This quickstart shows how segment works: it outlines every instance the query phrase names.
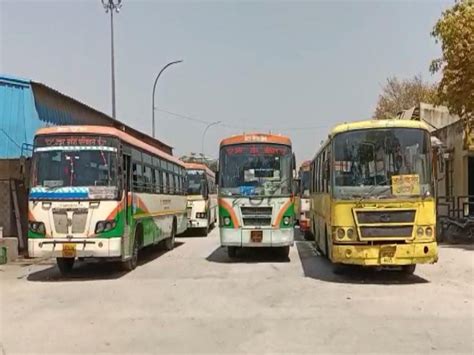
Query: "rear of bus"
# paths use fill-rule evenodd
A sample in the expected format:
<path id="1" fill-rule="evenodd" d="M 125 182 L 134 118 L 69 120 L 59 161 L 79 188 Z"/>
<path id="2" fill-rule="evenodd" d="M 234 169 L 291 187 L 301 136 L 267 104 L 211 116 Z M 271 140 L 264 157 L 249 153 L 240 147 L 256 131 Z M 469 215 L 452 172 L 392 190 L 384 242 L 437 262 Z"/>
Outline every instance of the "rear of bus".
<path id="1" fill-rule="evenodd" d="M 344 264 L 354 264 L 368 266 L 396 266 L 408 273 L 414 273 L 416 264 L 436 262 L 438 258 L 435 234 L 436 230 L 436 214 L 432 175 L 432 163 L 429 131 L 423 123 L 413 121 L 395 120 L 367 121 L 339 126 L 333 131 L 331 143 L 326 146 L 326 161 L 319 160 L 312 165 L 321 168 L 316 173 L 322 179 L 329 177 L 331 184 L 330 191 L 326 194 L 329 198 L 313 201 L 315 207 L 320 209 L 315 215 L 324 216 L 319 219 L 317 240 L 321 249 L 325 250 L 332 262 Z"/>
<path id="2" fill-rule="evenodd" d="M 207 236 L 211 227 L 216 222 L 217 216 L 217 198 L 215 184 L 215 175 L 206 165 L 198 163 L 185 163 L 187 178 L 187 208 L 188 230 L 195 230 L 199 231 L 205 236 Z"/>
<path id="3" fill-rule="evenodd" d="M 296 217 L 298 219 L 300 230 L 304 235 L 305 239 L 309 239 L 311 234 L 310 231 L 310 192 L 309 188 L 310 182 L 310 161 L 305 161 L 301 166 L 299 172 L 300 187 L 299 188 L 299 200 L 298 213 Z"/>
<path id="4" fill-rule="evenodd" d="M 289 138 L 280 135 L 262 134 L 257 133 L 234 136 L 223 140 L 220 145 L 218 202 L 219 208 L 219 225 L 221 245 L 226 246 L 230 257 L 235 257 L 238 248 L 247 247 L 274 247 L 278 249 L 282 256 L 288 257 L 290 247 L 294 240 L 294 200 L 292 190 L 293 155 Z"/>

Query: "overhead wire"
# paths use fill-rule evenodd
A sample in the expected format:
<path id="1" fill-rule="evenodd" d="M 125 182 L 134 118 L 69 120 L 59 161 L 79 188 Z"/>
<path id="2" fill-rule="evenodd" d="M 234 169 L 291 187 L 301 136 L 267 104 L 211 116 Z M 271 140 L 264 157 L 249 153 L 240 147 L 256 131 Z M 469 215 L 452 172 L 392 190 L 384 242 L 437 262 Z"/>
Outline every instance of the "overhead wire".
<path id="1" fill-rule="evenodd" d="M 215 121 L 211 121 L 205 120 L 188 115 L 183 114 L 163 109 L 156 108 L 156 110 L 167 114 L 171 116 L 176 119 L 184 119 L 190 121 L 196 122 L 202 124 L 210 124 Z M 327 125 L 309 126 L 284 127 L 282 126 L 278 127 L 272 126 L 270 129 L 280 131 L 287 131 L 310 130 L 315 130 L 325 128 L 327 128 L 331 125 Z M 248 126 L 232 124 L 222 120 L 219 126 L 233 129 L 244 130 L 268 130 L 269 128 L 267 125 L 266 127 L 260 126 Z"/>

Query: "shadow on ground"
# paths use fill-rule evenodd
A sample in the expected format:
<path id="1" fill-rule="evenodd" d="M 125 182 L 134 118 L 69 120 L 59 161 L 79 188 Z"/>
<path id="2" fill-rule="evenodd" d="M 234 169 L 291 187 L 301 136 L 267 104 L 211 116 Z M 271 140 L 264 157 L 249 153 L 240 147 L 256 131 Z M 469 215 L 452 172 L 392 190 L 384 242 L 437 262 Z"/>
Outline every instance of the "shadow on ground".
<path id="1" fill-rule="evenodd" d="M 123 271 L 122 272 L 120 263 L 116 262 L 90 261 L 83 261 L 81 262 L 76 260 L 74 267 L 70 275 L 66 276 L 62 276 L 55 264 L 48 268 L 25 275 L 28 281 L 39 282 L 53 282 L 62 281 L 60 282 L 76 281 L 109 280 L 118 279 L 127 274 L 129 272 Z M 139 258 L 137 268 L 155 260 L 164 254 L 173 251 L 165 251 L 159 246 L 151 246 L 143 249 L 139 252 Z M 176 249 L 185 243 L 176 241 L 175 244 Z M 18 278 L 24 278 L 24 276 Z"/>
<path id="2" fill-rule="evenodd" d="M 377 270 L 373 268 L 367 268 L 355 266 L 350 266 L 344 267 L 343 271 L 336 274 L 334 265 L 326 258 L 317 252 L 312 242 L 303 241 L 301 237 L 297 237 L 296 246 L 305 276 L 314 279 L 327 282 L 354 284 L 379 284 L 400 285 L 424 283 L 428 283 L 429 281 L 417 275 L 406 275 L 398 270 Z"/>
<path id="3" fill-rule="evenodd" d="M 181 238 L 204 238 L 208 237 L 211 232 L 216 228 L 215 226 L 211 226 L 208 232 L 208 235 L 204 235 L 204 230 L 198 229 L 188 229 L 184 232 L 176 237 Z"/>
<path id="4" fill-rule="evenodd" d="M 229 258 L 226 247 L 217 247 L 206 259 L 207 261 L 217 263 L 260 263 L 269 262 L 273 263 L 277 262 L 284 263 L 290 261 L 288 257 L 283 257 L 278 254 L 278 250 L 275 248 L 257 247 L 259 248 L 242 248 L 237 251 L 237 256 L 234 258 Z"/>

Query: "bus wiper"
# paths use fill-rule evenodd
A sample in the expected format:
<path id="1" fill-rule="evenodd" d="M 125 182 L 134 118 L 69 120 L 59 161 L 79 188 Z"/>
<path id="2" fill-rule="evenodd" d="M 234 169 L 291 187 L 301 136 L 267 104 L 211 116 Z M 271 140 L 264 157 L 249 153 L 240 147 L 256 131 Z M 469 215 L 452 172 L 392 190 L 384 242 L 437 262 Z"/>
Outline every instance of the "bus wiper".
<path id="1" fill-rule="evenodd" d="M 364 198 L 365 199 L 366 199 L 370 197 L 377 187 L 381 186 L 383 184 L 388 182 L 388 180 L 387 179 L 383 179 L 371 187 L 369 191 L 364 195 L 361 196 L 357 203 L 358 204 L 360 204 Z M 388 186 L 387 188 L 382 191 L 382 193 L 383 193 L 388 190 L 391 189 L 391 186 Z"/>

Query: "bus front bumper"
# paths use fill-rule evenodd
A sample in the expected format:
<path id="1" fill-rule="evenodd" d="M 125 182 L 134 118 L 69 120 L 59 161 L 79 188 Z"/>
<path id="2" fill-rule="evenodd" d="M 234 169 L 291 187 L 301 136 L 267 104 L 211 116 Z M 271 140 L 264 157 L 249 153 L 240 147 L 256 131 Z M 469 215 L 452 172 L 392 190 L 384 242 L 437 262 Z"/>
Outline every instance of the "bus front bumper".
<path id="1" fill-rule="evenodd" d="M 29 256 L 34 258 L 53 257 L 95 257 L 99 258 L 120 257 L 122 248 L 121 244 L 122 238 L 80 238 L 75 239 L 43 238 L 40 239 L 32 238 L 28 240 L 28 250 Z"/>
<path id="2" fill-rule="evenodd" d="M 294 228 L 276 229 L 240 229 L 220 228 L 220 239 L 222 247 L 223 246 L 252 247 L 273 247 L 292 246 L 294 243 Z M 253 230 L 262 232 L 262 236 L 261 241 L 256 242 L 252 240 L 251 234 Z"/>
<path id="3" fill-rule="evenodd" d="M 331 255 L 331 261 L 335 263 L 350 264 L 368 266 L 396 266 L 426 263 L 435 263 L 438 259 L 437 242 L 429 242 L 427 243 L 397 244 L 371 245 L 333 245 Z"/>

